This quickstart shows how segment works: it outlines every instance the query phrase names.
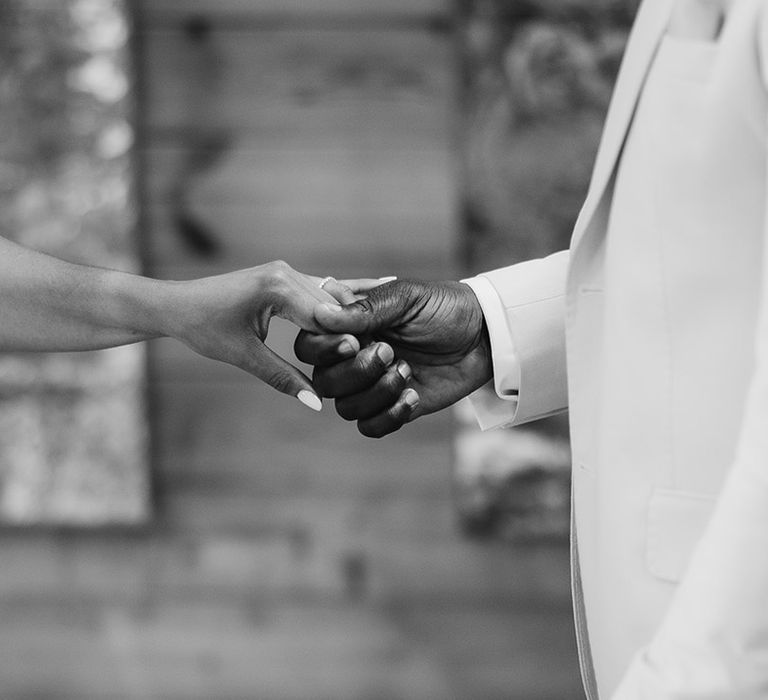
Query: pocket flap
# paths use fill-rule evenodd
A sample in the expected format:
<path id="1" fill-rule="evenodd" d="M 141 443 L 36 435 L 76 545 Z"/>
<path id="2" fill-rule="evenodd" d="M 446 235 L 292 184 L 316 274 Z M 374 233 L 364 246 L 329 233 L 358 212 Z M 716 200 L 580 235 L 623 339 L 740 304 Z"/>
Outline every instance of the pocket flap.
<path id="1" fill-rule="evenodd" d="M 649 502 L 646 558 L 649 571 L 655 576 L 665 581 L 678 582 L 683 576 L 694 548 L 701 537 L 712 513 L 717 498 L 711 495 L 662 489 L 655 489 Z"/>

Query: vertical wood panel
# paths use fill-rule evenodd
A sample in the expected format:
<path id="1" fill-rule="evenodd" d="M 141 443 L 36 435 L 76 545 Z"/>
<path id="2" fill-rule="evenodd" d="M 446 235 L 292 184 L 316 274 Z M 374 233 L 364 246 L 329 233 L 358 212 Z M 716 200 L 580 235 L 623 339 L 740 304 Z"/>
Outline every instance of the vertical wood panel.
<path id="1" fill-rule="evenodd" d="M 3 3 L 0 15 L 0 41 L 5 51 L 0 71 L 0 163 L 0 228 L 1 234 L 29 247 L 72 261 L 132 271 L 139 269 L 134 190 L 136 172 L 132 166 L 133 120 L 132 70 L 128 52 L 129 20 L 125 4 L 119 0 L 104 1 L 94 14 L 85 13 L 73 0 L 57 3 L 23 0 Z M 149 473 L 145 408 L 145 347 L 135 346 L 98 353 L 4 354 L 0 357 L 0 523 L 20 525 L 75 526 L 132 525 L 144 523 L 150 512 Z"/>
<path id="2" fill-rule="evenodd" d="M 230 17 L 257 22 L 265 17 L 276 17 L 295 23 L 319 23 L 330 17 L 349 22 L 360 18 L 369 20 L 406 18 L 419 20 L 436 16 L 448 16 L 452 10 L 452 0 L 219 0 L 215 3 L 210 0 L 139 0 L 139 6 L 148 24 L 157 25 L 175 21 L 194 13 L 203 13 L 219 19 Z"/>
<path id="3" fill-rule="evenodd" d="M 326 265 L 336 275 L 373 274 L 439 274 L 450 267 L 454 229 L 452 219 L 452 163 L 450 153 L 452 82 L 448 39 L 415 29 L 278 29 L 272 30 L 218 29 L 214 24 L 205 57 L 219 62 L 221 78 L 205 93 L 196 79 L 208 76 L 194 45 L 181 29 L 148 29 L 143 36 L 145 74 L 147 78 L 148 189 L 153 265 L 158 274 L 182 276 L 186 253 L 173 234 L 173 212 L 168 197 L 181 164 L 194 149 L 206 149 L 206 142 L 227 143 L 212 168 L 191 185 L 190 209 L 201 222 L 220 237 L 224 251 L 221 267 L 285 258 L 297 266 L 316 270 Z"/>

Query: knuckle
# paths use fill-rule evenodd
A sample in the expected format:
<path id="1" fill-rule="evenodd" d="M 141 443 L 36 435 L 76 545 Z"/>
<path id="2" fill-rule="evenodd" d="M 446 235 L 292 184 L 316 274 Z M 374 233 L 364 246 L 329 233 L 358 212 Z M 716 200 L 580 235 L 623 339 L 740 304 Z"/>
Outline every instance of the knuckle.
<path id="1" fill-rule="evenodd" d="M 374 310 L 373 304 L 369 296 L 355 302 L 355 305 L 359 308 L 364 312 L 368 314 L 372 314 Z"/>
<path id="2" fill-rule="evenodd" d="M 288 391 L 291 385 L 291 377 L 287 372 L 281 369 L 275 369 L 266 371 L 265 381 L 279 391 L 284 392 Z"/>
<path id="3" fill-rule="evenodd" d="M 359 370 L 369 377 L 373 378 L 377 378 L 383 375 L 387 371 L 387 366 L 378 353 L 378 349 L 383 344 L 373 344 L 364 351 L 358 354 L 357 359 Z"/>
<path id="4" fill-rule="evenodd" d="M 409 410 L 407 406 L 401 402 L 398 402 L 386 412 L 387 420 L 391 423 L 397 425 L 398 428 L 405 424 L 407 420 Z"/>
<path id="5" fill-rule="evenodd" d="M 397 371 L 396 367 L 393 367 L 383 376 L 380 382 L 380 387 L 388 396 L 399 397 L 406 385 L 406 381 L 402 375 Z"/>
<path id="6" fill-rule="evenodd" d="M 291 272 L 291 268 L 284 260 L 277 260 L 268 264 L 270 275 L 276 281 L 286 281 L 289 277 Z"/>

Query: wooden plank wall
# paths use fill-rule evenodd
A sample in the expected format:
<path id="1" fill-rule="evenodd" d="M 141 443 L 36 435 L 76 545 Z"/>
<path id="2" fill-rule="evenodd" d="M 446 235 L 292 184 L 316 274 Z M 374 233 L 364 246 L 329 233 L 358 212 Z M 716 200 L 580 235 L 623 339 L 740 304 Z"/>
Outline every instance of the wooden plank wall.
<path id="1" fill-rule="evenodd" d="M 170 700 L 391 700 L 562 699 L 580 697 L 570 613 L 567 546 L 466 542 L 455 533 L 450 479 L 452 426 L 448 414 L 425 419 L 387 440 L 366 441 L 328 407 L 318 416 L 233 369 L 200 359 L 171 342 L 159 341 L 150 346 L 158 513 L 155 527 L 137 535 L 9 534 L 0 536 L 0 697 L 7 698 Z M 149 269 L 159 276 L 185 278 L 285 257 L 297 267 L 323 274 L 454 275 L 453 94 L 454 55 L 450 25 L 450 6 L 443 0 L 144 0 L 139 36 L 144 77 L 144 161 Z M 174 181 L 190 154 L 206 139 L 218 154 L 190 185 L 189 207 L 222 241 L 221 255 L 210 260 L 193 255 L 174 232 L 171 216 Z M 196 12 L 211 18 L 213 48 L 197 52 L 184 33 L 185 21 Z M 275 323 L 274 346 L 289 353 L 293 331 Z"/>
<path id="2" fill-rule="evenodd" d="M 183 19 L 191 15 L 183 2 L 146 3 L 144 52 L 147 72 L 148 141 L 151 147 L 148 185 L 154 261 L 162 272 L 178 266 L 179 250 L 170 247 L 165 199 L 184 153 L 200 131 L 217 132 L 230 141 L 220 163 L 195 189 L 195 211 L 225 238 L 227 255 L 225 262 L 254 263 L 285 256 L 298 268 L 331 263 L 337 272 L 442 273 L 451 265 L 454 230 L 452 211 L 451 106 L 453 82 L 451 45 L 445 32 L 430 31 L 445 2 L 413 3 L 262 3 L 229 2 L 220 4 L 194 2 L 213 25 L 210 50 L 201 57 L 183 30 Z M 211 80 L 211 61 L 219 64 L 220 80 Z"/>

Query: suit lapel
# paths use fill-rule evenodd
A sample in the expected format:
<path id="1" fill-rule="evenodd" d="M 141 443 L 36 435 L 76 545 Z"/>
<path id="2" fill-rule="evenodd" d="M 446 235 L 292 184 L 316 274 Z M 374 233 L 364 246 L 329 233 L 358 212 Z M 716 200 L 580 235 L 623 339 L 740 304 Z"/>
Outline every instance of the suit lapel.
<path id="1" fill-rule="evenodd" d="M 571 249 L 575 249 L 590 222 L 612 176 L 630 124 L 641 89 L 658 45 L 668 22 L 673 0 L 645 0 L 638 13 L 627 46 L 608 112 L 587 197 L 575 225 Z"/>

